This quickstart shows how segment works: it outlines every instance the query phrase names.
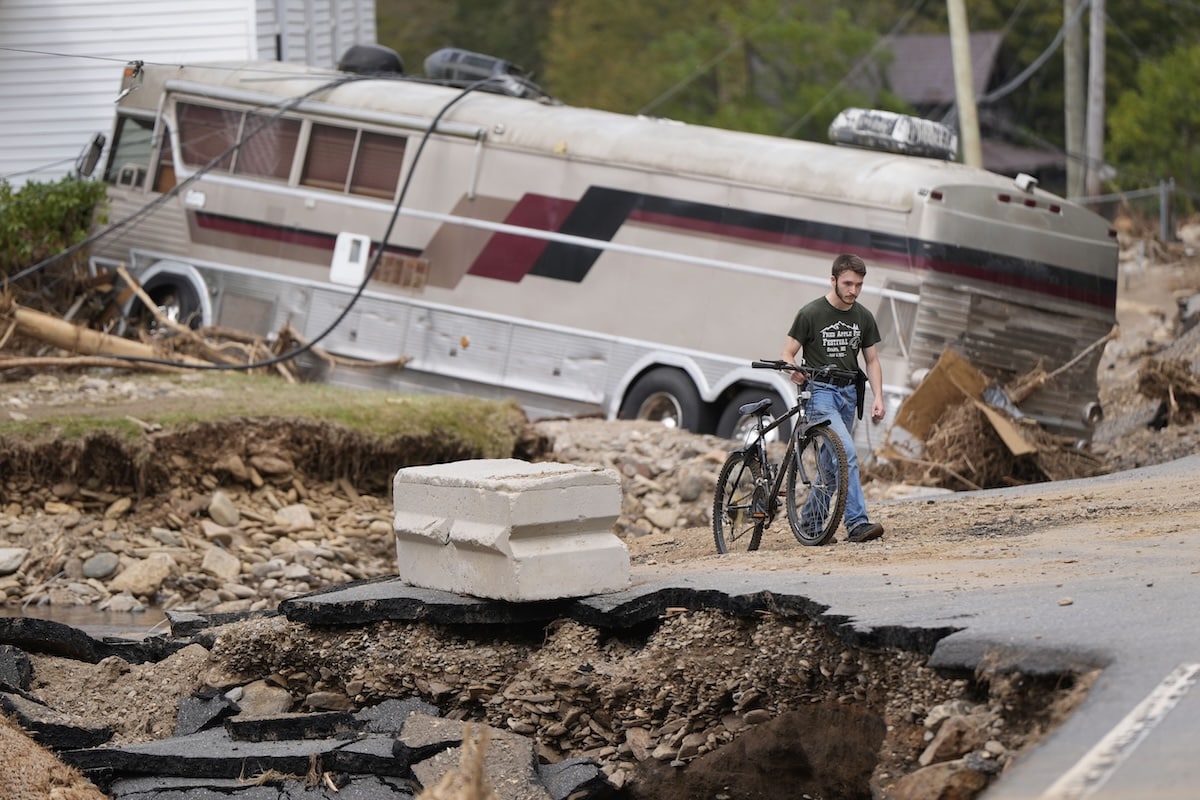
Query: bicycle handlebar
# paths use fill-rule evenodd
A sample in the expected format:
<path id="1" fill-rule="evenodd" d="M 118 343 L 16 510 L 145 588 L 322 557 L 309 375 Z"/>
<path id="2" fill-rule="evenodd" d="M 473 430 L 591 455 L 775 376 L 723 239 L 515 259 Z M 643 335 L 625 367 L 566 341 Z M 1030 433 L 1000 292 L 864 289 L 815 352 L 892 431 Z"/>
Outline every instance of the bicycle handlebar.
<path id="1" fill-rule="evenodd" d="M 794 364 L 781 360 L 764 360 L 751 361 L 752 368 L 761 369 L 773 369 L 781 371 L 789 371 L 800 372 L 810 378 L 846 376 L 847 372 L 832 365 L 826 365 L 819 367 L 812 367 Z"/>

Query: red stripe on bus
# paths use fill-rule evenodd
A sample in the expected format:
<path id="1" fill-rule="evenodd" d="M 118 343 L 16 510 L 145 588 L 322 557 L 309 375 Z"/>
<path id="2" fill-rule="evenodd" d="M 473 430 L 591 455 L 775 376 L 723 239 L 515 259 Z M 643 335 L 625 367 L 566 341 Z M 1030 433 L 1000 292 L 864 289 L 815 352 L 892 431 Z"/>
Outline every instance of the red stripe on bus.
<path id="1" fill-rule="evenodd" d="M 549 243 L 545 240 L 503 233 L 494 233 L 468 271 L 472 275 L 509 281 L 518 282 L 529 272 Z M 557 231 L 576 205 L 576 201 L 534 194 L 525 194 L 503 219 L 505 224 L 546 231 Z"/>

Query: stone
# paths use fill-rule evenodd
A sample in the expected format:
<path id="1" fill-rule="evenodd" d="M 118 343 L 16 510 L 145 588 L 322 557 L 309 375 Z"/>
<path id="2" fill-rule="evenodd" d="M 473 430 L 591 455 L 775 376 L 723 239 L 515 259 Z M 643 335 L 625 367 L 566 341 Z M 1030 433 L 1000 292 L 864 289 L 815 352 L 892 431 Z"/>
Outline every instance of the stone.
<path id="1" fill-rule="evenodd" d="M 102 552 L 92 556 L 85 561 L 82 566 L 82 573 L 84 577 L 94 579 L 104 579 L 113 574 L 119 566 L 119 557 L 113 552 Z"/>
<path id="2" fill-rule="evenodd" d="M 236 556 L 220 547 L 213 546 L 206 549 L 201 565 L 201 571 L 226 581 L 232 581 L 241 574 L 241 562 Z"/>
<path id="3" fill-rule="evenodd" d="M 242 687 L 242 691 L 236 702 L 240 710 L 239 716 L 256 718 L 274 716 L 288 712 L 292 708 L 293 700 L 288 690 L 259 679 Z"/>
<path id="4" fill-rule="evenodd" d="M 614 470 L 554 463 L 531 463 L 513 459 L 480 459 L 398 470 L 393 481 L 394 518 L 399 578 L 414 586 L 456 592 L 477 597 L 515 601 L 545 600 L 588 596 L 622 590 L 630 584 L 629 552 L 612 530 L 621 509 L 621 485 Z"/>
<path id="5" fill-rule="evenodd" d="M 213 522 L 221 526 L 231 528 L 237 526 L 240 520 L 240 513 L 230 498 L 223 492 L 219 490 L 213 493 L 208 508 L 208 513 Z"/>
<path id="6" fill-rule="evenodd" d="M 122 497 L 111 503 L 104 513 L 105 519 L 115 519 L 124 515 L 132 506 L 132 500 L 128 497 Z"/>
<path id="7" fill-rule="evenodd" d="M 166 579 L 172 573 L 175 563 L 169 554 L 155 552 L 148 557 L 134 562 L 127 567 L 111 581 L 108 588 L 112 592 L 117 593 L 127 591 L 134 596 L 147 597 L 156 593 Z"/>
<path id="8" fill-rule="evenodd" d="M 5 547 L 0 549 L 0 575 L 8 575 L 17 572 L 29 554 L 28 548 L 14 547 Z"/>
<path id="9" fill-rule="evenodd" d="M 311 511 L 304 504 L 293 504 L 282 508 L 275 512 L 273 520 L 275 524 L 280 526 L 289 532 L 309 531 L 315 529 L 315 523 Z"/>
<path id="10" fill-rule="evenodd" d="M 969 767 L 964 759 L 960 759 L 924 767 L 899 779 L 893 787 L 891 797 L 895 800 L 929 800 L 933 798 L 950 800 L 957 798 L 973 798 L 988 785 L 988 776 Z"/>

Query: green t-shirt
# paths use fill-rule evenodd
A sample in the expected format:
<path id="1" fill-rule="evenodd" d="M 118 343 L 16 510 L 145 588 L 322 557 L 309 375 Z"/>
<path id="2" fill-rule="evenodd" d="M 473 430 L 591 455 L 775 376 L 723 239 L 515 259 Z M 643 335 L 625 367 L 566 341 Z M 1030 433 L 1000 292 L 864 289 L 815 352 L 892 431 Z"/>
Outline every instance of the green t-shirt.
<path id="1" fill-rule="evenodd" d="M 801 343 L 805 366 L 819 367 L 832 364 L 841 369 L 852 372 L 858 370 L 857 357 L 861 350 L 879 343 L 881 339 L 876 321 L 870 311 L 857 302 L 848 310 L 842 311 L 831 305 L 824 295 L 802 307 L 798 312 L 789 331 L 789 335 Z"/>

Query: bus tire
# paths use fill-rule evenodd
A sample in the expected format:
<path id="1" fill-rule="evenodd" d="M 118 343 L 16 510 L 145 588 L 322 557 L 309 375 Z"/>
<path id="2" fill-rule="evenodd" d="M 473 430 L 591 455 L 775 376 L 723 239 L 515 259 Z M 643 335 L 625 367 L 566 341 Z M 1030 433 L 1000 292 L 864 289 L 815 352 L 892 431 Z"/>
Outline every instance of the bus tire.
<path id="1" fill-rule="evenodd" d="M 769 397 L 772 401 L 770 415 L 777 418 L 787 412 L 792 406 L 775 391 L 768 388 L 749 387 L 738 390 L 723 407 L 715 431 L 717 436 L 731 440 L 744 441 L 747 434 L 755 428 L 755 417 L 743 417 L 738 410 L 740 406 Z M 792 430 L 790 419 L 769 435 L 769 440 L 785 441 Z"/>
<path id="2" fill-rule="evenodd" d="M 198 289 L 188 278 L 168 272 L 160 272 L 149 279 L 142 286 L 143 290 L 155 304 L 159 312 L 169 320 L 186 326 L 194 330 L 203 326 L 203 308 Z M 130 308 L 129 315 L 130 322 L 135 326 L 142 325 L 154 330 L 158 324 L 139 298 L 135 298 Z"/>
<path id="3" fill-rule="evenodd" d="M 667 426 L 699 433 L 704 432 L 704 405 L 696 388 L 686 373 L 674 368 L 660 367 L 650 371 L 635 381 L 627 392 L 617 417 L 624 420 L 648 420 L 661 422 Z"/>

